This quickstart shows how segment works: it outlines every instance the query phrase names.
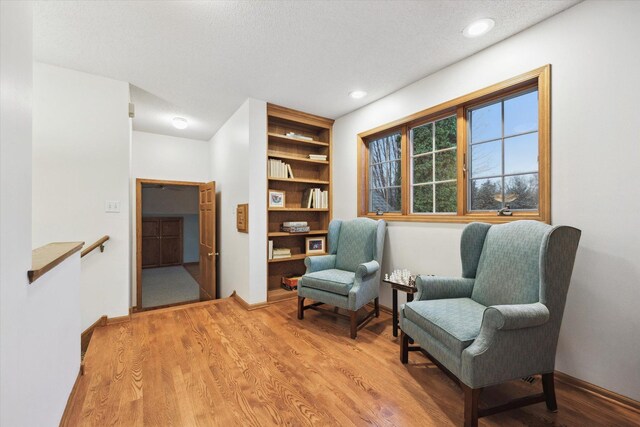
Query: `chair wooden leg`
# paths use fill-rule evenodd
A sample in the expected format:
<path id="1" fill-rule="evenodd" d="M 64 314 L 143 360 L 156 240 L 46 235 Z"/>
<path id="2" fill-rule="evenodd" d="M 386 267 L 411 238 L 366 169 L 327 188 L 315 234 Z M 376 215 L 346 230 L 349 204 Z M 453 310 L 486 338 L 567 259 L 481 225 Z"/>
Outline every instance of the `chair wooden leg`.
<path id="1" fill-rule="evenodd" d="M 379 317 L 380 310 L 379 303 L 379 297 L 376 297 L 374 300 L 375 313 L 375 317 Z"/>
<path id="2" fill-rule="evenodd" d="M 304 318 L 304 303 L 305 297 L 302 297 L 298 296 L 298 319 L 301 320 Z"/>
<path id="3" fill-rule="evenodd" d="M 542 374 L 542 382 L 546 405 L 548 410 L 556 413 L 558 409 L 556 400 L 554 380 L 554 373 Z"/>
<path id="4" fill-rule="evenodd" d="M 409 348 L 408 350 L 409 342 L 409 336 L 401 330 L 400 333 L 401 333 L 400 340 L 400 359 L 401 363 L 406 364 L 408 363 L 408 356 Z"/>
<path id="5" fill-rule="evenodd" d="M 479 399 L 480 393 L 482 389 L 473 389 L 461 382 L 460 384 L 463 389 L 464 393 L 464 427 L 478 427 L 478 411 Z"/>
<path id="6" fill-rule="evenodd" d="M 357 311 L 351 311 L 350 314 L 350 335 L 352 339 L 356 339 L 357 333 Z"/>

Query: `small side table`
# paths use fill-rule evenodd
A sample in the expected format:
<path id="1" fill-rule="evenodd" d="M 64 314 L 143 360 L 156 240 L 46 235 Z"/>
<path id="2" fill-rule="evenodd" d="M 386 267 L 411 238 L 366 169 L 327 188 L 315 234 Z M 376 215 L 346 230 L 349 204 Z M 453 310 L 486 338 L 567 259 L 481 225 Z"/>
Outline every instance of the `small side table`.
<path id="1" fill-rule="evenodd" d="M 413 296 L 417 291 L 417 287 L 414 285 L 408 285 L 383 279 L 383 282 L 391 284 L 392 290 L 392 305 L 393 327 L 393 336 L 396 337 L 398 336 L 399 323 L 398 314 L 398 290 L 402 291 L 407 293 L 407 302 L 413 301 Z"/>

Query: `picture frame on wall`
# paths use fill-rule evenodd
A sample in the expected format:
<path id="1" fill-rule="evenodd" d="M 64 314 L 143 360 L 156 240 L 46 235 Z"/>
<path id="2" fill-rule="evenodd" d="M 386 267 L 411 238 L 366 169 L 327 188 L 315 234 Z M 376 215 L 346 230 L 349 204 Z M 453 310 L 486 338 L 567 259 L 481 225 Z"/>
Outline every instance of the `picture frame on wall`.
<path id="1" fill-rule="evenodd" d="M 236 224 L 238 232 L 248 233 L 248 204 L 238 204 L 236 211 Z"/>
<path id="2" fill-rule="evenodd" d="M 284 191 L 273 190 L 269 189 L 268 192 L 268 208 L 285 208 L 285 196 L 286 196 Z"/>
<path id="3" fill-rule="evenodd" d="M 305 250 L 306 255 L 322 254 L 326 253 L 326 239 L 323 235 L 323 237 L 307 237 L 306 240 L 305 246 L 306 252 Z"/>

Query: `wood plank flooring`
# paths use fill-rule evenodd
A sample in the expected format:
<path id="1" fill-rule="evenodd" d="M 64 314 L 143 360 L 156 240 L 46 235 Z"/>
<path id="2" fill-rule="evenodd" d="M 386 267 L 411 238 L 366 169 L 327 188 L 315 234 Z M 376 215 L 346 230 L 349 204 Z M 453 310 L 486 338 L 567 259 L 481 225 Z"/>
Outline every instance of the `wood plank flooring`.
<path id="1" fill-rule="evenodd" d="M 136 314 L 130 322 L 96 328 L 85 359 L 85 375 L 80 378 L 76 394 L 69 404 L 66 426 L 265 426 L 278 425 L 301 426 L 314 425 L 337 426 L 461 426 L 463 421 L 462 392 L 450 379 L 421 354 L 411 352 L 408 366 L 400 364 L 397 339 L 392 337 L 390 316 L 384 313 L 360 331 L 355 341 L 348 337 L 348 321 L 308 310 L 303 321 L 296 320 L 296 301 L 287 301 L 249 312 L 232 299 L 227 299 L 183 308 Z M 553 415 L 541 404 L 481 419 L 480 426 L 623 426 L 640 425 L 640 414 L 562 383 L 556 382 L 559 411 Z M 541 387 L 539 379 L 533 385 L 519 381 L 487 390 L 480 399 L 485 403 L 497 403 L 502 399 L 539 391 Z"/>

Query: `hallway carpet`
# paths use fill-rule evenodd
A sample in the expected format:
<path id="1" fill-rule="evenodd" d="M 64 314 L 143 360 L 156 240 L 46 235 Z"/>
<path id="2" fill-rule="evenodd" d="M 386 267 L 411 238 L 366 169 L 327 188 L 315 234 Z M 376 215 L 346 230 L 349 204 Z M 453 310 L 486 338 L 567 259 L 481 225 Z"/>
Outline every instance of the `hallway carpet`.
<path id="1" fill-rule="evenodd" d="M 199 285 L 183 266 L 166 267 L 142 269 L 142 308 L 155 307 L 187 301 L 199 300 Z"/>

